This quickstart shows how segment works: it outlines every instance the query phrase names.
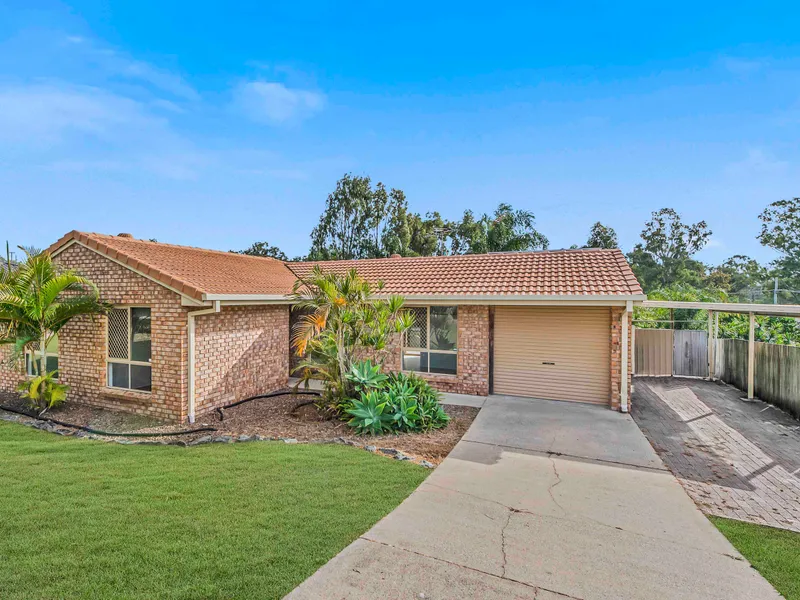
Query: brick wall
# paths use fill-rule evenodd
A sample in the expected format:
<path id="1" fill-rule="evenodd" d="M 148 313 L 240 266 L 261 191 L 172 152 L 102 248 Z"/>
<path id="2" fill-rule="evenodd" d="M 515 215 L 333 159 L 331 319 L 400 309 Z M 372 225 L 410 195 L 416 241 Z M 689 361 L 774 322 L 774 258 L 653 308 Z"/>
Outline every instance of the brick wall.
<path id="1" fill-rule="evenodd" d="M 108 388 L 106 370 L 107 343 L 106 334 L 107 325 L 105 317 L 81 317 L 71 320 L 59 333 L 59 363 L 61 380 L 70 386 L 68 399 L 72 401 L 175 421 L 186 418 L 187 370 L 187 309 L 181 306 L 180 296 L 164 287 L 80 245 L 74 244 L 56 256 L 56 261 L 86 276 L 98 286 L 102 299 L 117 305 L 139 305 L 151 308 L 151 348 L 152 392 L 143 392 Z"/>
<path id="2" fill-rule="evenodd" d="M 618 410 L 620 406 L 622 371 L 621 367 L 622 363 L 622 316 L 625 310 L 621 307 L 611 307 L 611 362 L 610 366 L 611 386 L 611 408 Z M 632 358 L 633 354 L 632 339 L 632 321 L 633 315 L 629 312 L 628 333 L 628 405 L 630 409 L 631 403 L 632 377 Z"/>
<path id="3" fill-rule="evenodd" d="M 24 365 L 21 360 L 15 364 L 9 363 L 12 352 L 9 346 L 4 345 L 0 347 L 0 396 L 16 393 L 17 384 L 24 379 L 23 374 Z"/>
<path id="4" fill-rule="evenodd" d="M 195 365 L 195 409 L 197 417 L 228 403 L 256 395 L 270 392 L 288 385 L 289 355 L 287 350 L 289 343 L 289 306 L 270 305 L 261 306 L 223 307 L 221 313 L 196 317 L 195 344 L 196 361 Z"/>
<path id="5" fill-rule="evenodd" d="M 449 375 L 418 373 L 430 382 L 433 387 L 444 392 L 487 396 L 489 392 L 489 306 L 461 305 L 458 308 L 458 352 L 457 375 Z M 390 371 L 399 371 L 401 367 L 401 336 L 397 335 L 392 338 L 389 355 L 385 363 L 385 368 Z"/>

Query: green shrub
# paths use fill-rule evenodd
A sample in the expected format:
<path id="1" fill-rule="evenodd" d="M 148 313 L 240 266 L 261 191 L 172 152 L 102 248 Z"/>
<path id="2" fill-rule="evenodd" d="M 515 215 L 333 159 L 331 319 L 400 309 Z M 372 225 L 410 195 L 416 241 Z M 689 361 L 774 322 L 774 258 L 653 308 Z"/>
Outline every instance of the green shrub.
<path id="1" fill-rule="evenodd" d="M 355 385 L 357 392 L 361 393 L 371 389 L 380 388 L 388 378 L 385 374 L 381 373 L 381 366 L 378 364 L 374 364 L 369 360 L 363 360 L 352 365 L 350 370 L 345 377 Z"/>
<path id="2" fill-rule="evenodd" d="M 445 412 L 440 403 L 441 394 L 429 384 L 426 380 L 419 376 L 400 372 L 390 374 L 387 385 L 388 389 L 407 390 L 410 395 L 416 399 L 417 403 L 418 427 L 419 431 L 428 431 L 445 427 L 450 420 L 449 415 Z"/>
<path id="3" fill-rule="evenodd" d="M 361 400 L 353 400 L 351 407 L 345 411 L 352 416 L 347 425 L 354 427 L 359 434 L 367 434 L 378 435 L 391 429 L 391 423 L 393 419 L 388 410 L 388 405 L 382 393 L 378 391 L 373 390 L 362 394 Z"/>
<path id="4" fill-rule="evenodd" d="M 59 405 L 64 402 L 69 386 L 63 384 L 59 384 L 55 379 L 57 371 L 50 371 L 19 384 L 18 389 L 23 398 L 27 400 L 30 407 L 38 411 L 39 415 L 43 415 L 46 411 Z"/>
<path id="5" fill-rule="evenodd" d="M 451 420 L 439 403 L 440 395 L 426 380 L 412 374 L 394 373 L 387 377 L 383 375 L 379 385 L 362 391 L 359 399 L 352 400 L 344 411 L 351 416 L 348 424 L 356 429 L 358 433 L 376 435 L 389 431 L 398 432 L 426 432 L 443 427 Z M 369 376 L 363 380 L 373 380 Z"/>

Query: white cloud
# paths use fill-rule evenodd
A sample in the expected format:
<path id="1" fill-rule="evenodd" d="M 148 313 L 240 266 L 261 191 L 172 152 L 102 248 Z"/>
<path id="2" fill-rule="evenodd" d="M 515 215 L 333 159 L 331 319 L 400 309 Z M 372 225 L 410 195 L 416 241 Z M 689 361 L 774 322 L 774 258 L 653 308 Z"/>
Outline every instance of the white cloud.
<path id="1" fill-rule="evenodd" d="M 159 121 L 143 113 L 138 102 L 90 86 L 75 86 L 59 83 L 48 83 L 17 86 L 0 89 L 0 141 L 13 142 L 32 145 L 56 143 L 72 132 L 100 138 L 110 138 L 122 128 L 154 127 Z"/>
<path id="2" fill-rule="evenodd" d="M 744 77 L 755 73 L 761 70 L 766 64 L 764 60 L 756 59 L 745 59 L 728 56 L 724 56 L 720 58 L 720 63 L 725 70 L 738 77 Z"/>
<path id="3" fill-rule="evenodd" d="M 776 158 L 770 151 L 760 148 L 750 148 L 745 158 L 728 165 L 725 170 L 730 175 L 745 175 L 774 174 L 782 172 L 788 167 L 789 162 Z"/>
<path id="4" fill-rule="evenodd" d="M 326 99 L 322 93 L 305 90 L 289 88 L 279 82 L 253 81 L 240 84 L 234 91 L 234 106 L 254 121 L 270 124 L 279 124 L 298 120 L 309 117 L 322 109 Z"/>
<path id="5" fill-rule="evenodd" d="M 0 153 L 16 159 L 21 166 L 43 165 L 46 170 L 65 173 L 119 173 L 140 171 L 171 179 L 185 180 L 194 178 L 208 162 L 206 155 L 197 151 L 191 143 L 173 129 L 167 119 L 153 113 L 150 104 L 94 87 L 55 82 L 0 88 Z"/>
<path id="6" fill-rule="evenodd" d="M 79 60 L 98 69 L 107 76 L 143 82 L 161 91 L 180 99 L 195 102 L 200 100 L 200 95 L 179 73 L 158 67 L 150 63 L 135 59 L 126 53 L 99 42 L 79 36 L 66 36 L 68 47 L 62 51 L 69 53 L 69 57 Z"/>

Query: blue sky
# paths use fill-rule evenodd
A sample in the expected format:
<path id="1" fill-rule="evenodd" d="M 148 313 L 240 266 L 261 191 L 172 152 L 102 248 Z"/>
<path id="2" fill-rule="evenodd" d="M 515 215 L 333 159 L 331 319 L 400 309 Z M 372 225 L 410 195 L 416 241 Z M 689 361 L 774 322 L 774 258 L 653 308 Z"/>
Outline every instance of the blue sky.
<path id="1" fill-rule="evenodd" d="M 44 247 L 70 229 L 117 233 L 227 250 L 265 239 L 291 255 L 304 253 L 328 192 L 343 173 L 365 174 L 406 192 L 412 210 L 456 218 L 466 209 L 490 213 L 500 201 L 533 211 L 555 249 L 584 241 L 590 224 L 598 220 L 617 229 L 626 252 L 635 243 L 649 212 L 667 206 L 677 208 L 687 220 L 707 220 L 715 234 L 700 258 L 713 264 L 740 252 L 767 262 L 775 255 L 757 243 L 758 213 L 771 201 L 800 194 L 800 6 L 795 3 L 691 2 L 648 8 L 646 3 L 487 3 L 183 2 L 27 2 L 0 2 L 0 240 Z"/>

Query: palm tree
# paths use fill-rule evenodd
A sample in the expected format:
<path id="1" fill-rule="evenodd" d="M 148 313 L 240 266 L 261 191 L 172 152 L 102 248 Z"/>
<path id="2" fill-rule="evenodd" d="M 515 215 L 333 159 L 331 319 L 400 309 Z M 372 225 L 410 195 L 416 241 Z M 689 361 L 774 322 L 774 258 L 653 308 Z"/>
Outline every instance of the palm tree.
<path id="1" fill-rule="evenodd" d="M 295 325 L 291 341 L 296 353 L 305 358 L 294 371 L 301 373 L 301 379 L 305 382 L 312 378 L 323 379 L 326 400 L 330 408 L 354 393 L 353 385 L 346 376 L 358 360 L 368 357 L 376 359 L 379 365 L 383 364 L 387 351 L 387 344 L 392 334 L 401 334 L 413 324 L 413 317 L 403 309 L 404 298 L 394 295 L 384 299 L 374 296 L 384 288 L 381 281 L 375 287 L 358 276 L 354 269 L 343 275 L 324 272 L 316 265 L 309 276 L 296 281 L 292 297 L 295 303 L 293 309 L 304 313 Z"/>
<path id="2" fill-rule="evenodd" d="M 17 358 L 26 350 L 32 349 L 38 342 L 41 358 L 39 373 L 43 374 L 47 345 L 65 324 L 74 317 L 81 315 L 94 315 L 107 313 L 111 305 L 100 300 L 98 290 L 93 283 L 72 270 L 59 268 L 53 261 L 49 253 L 30 254 L 26 250 L 26 260 L 12 269 L 4 270 L 0 277 L 0 344 L 14 345 L 12 357 Z"/>

